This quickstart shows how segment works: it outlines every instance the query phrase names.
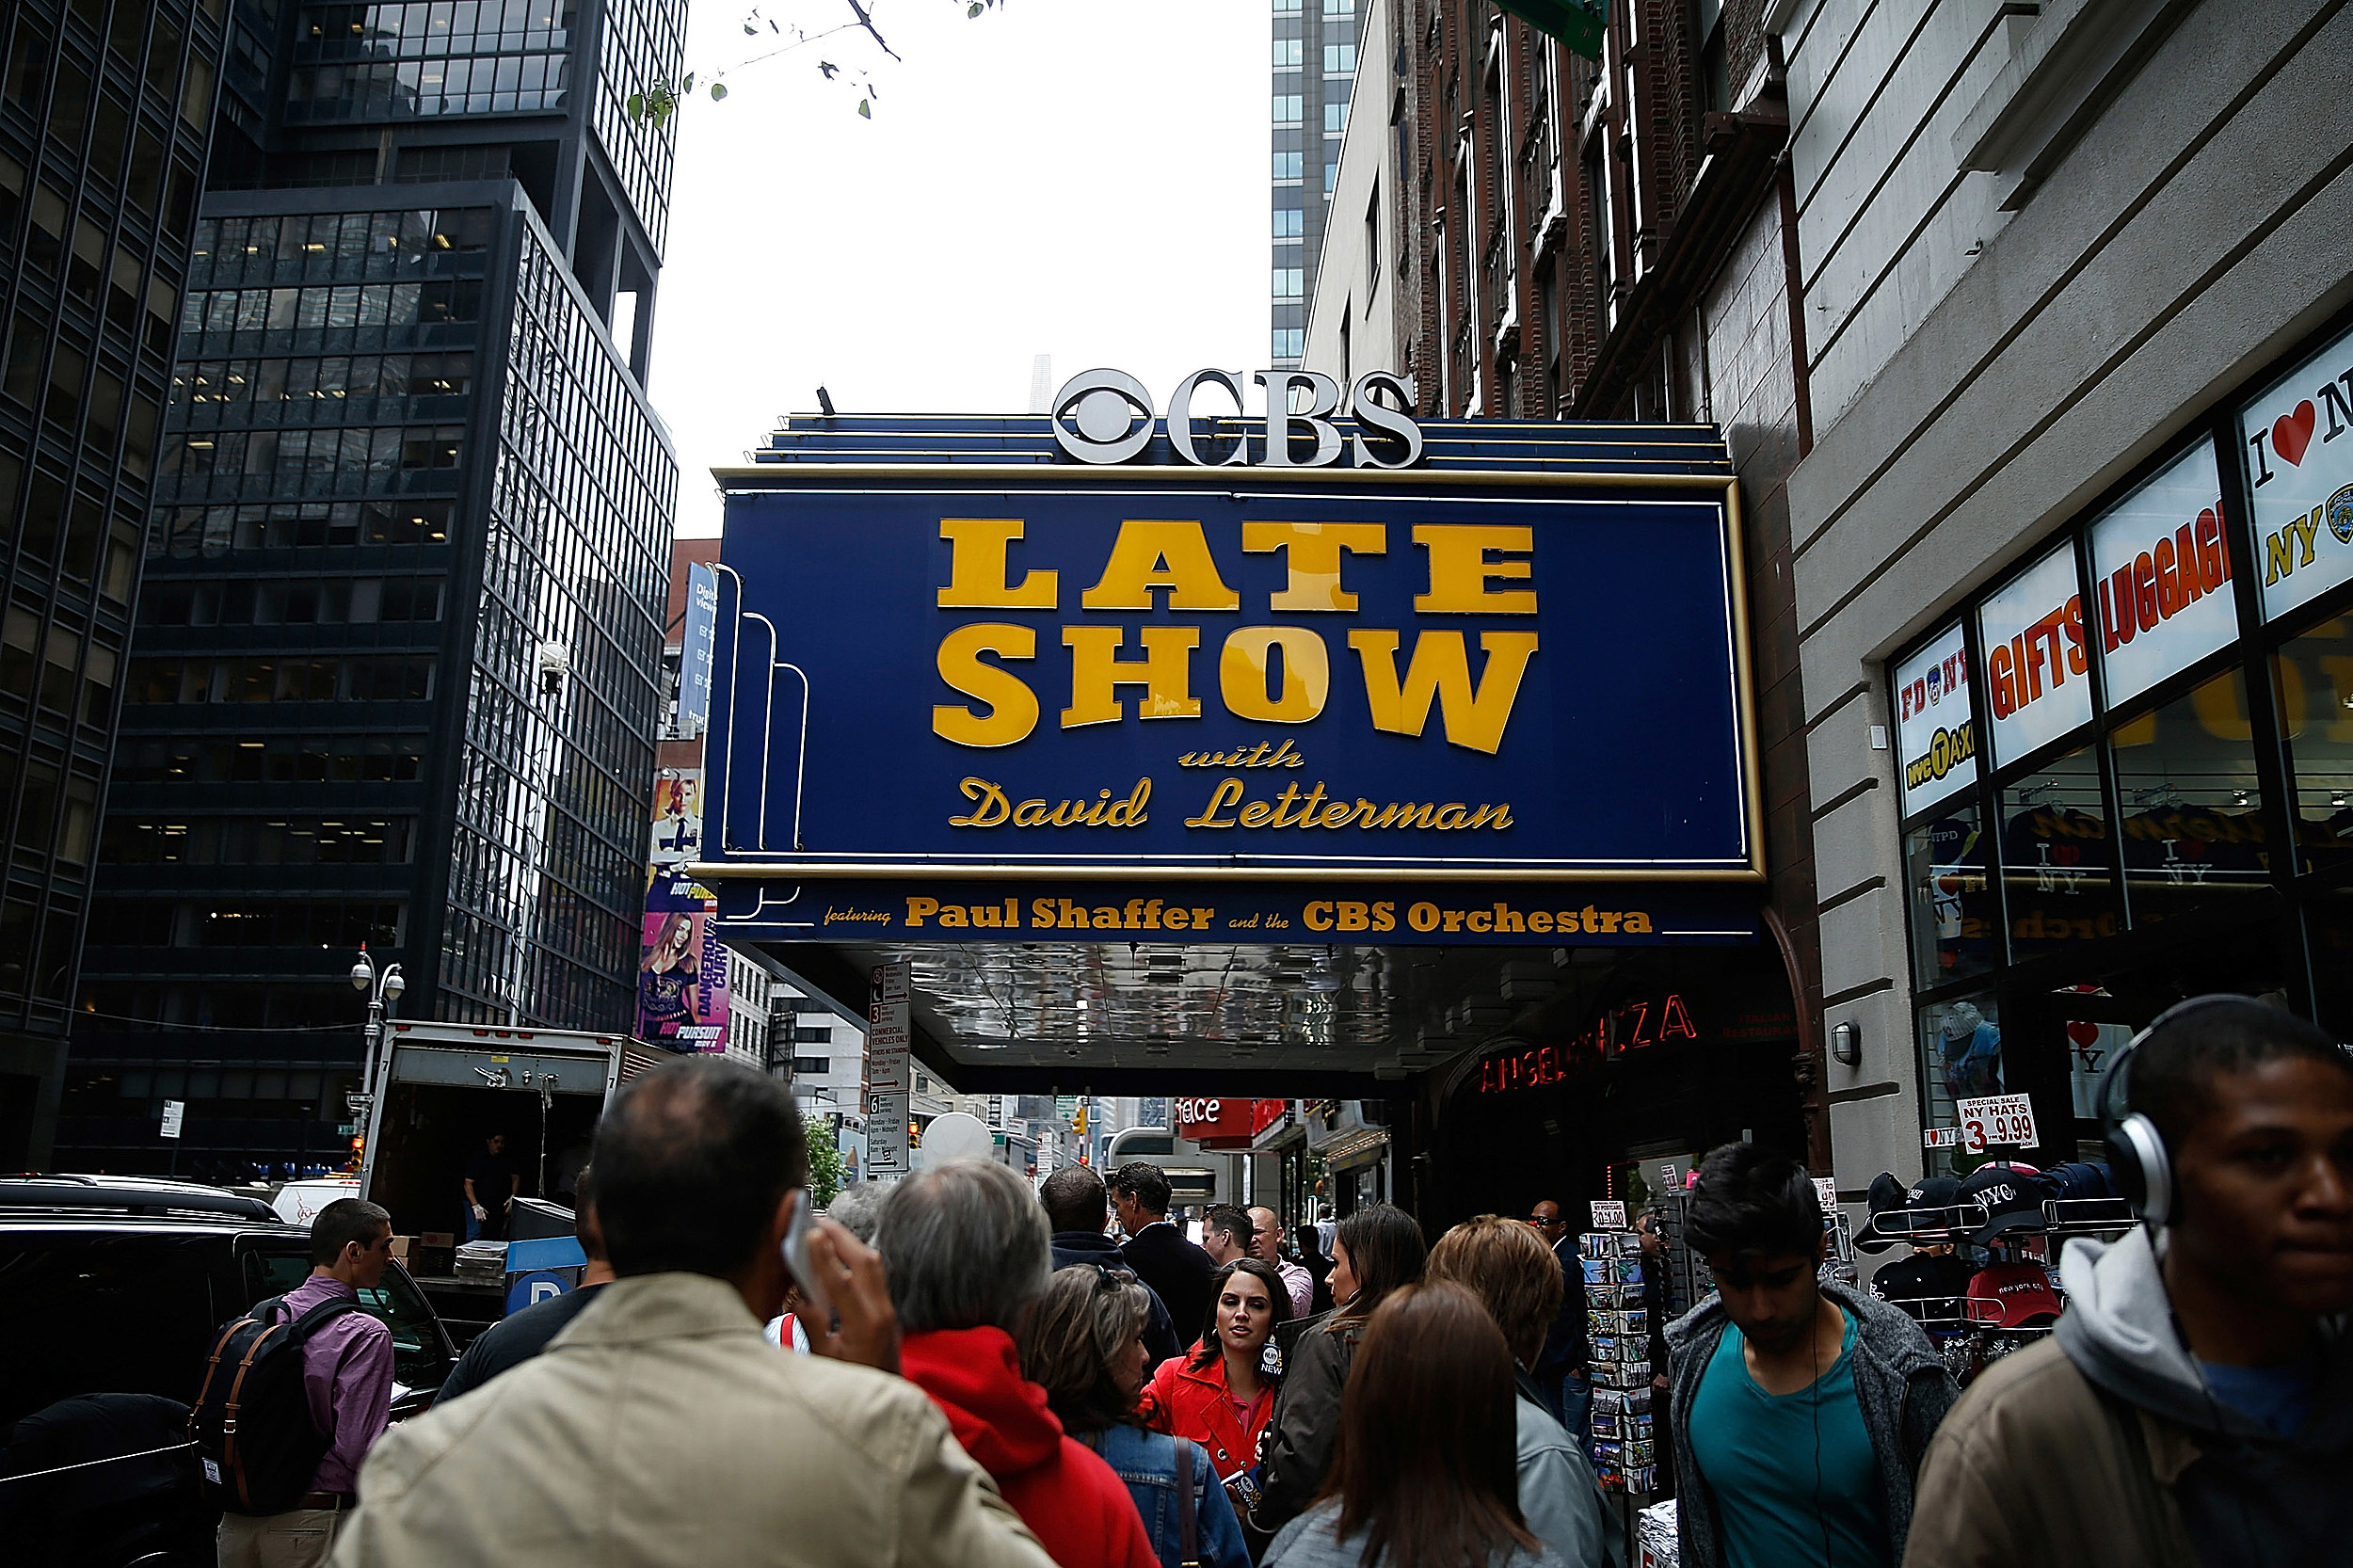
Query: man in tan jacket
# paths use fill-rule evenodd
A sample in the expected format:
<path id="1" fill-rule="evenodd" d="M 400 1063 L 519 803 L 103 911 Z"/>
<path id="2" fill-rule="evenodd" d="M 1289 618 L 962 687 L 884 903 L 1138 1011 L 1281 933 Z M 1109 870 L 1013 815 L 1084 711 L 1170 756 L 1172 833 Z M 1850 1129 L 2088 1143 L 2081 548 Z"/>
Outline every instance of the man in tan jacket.
<path id="1" fill-rule="evenodd" d="M 337 1542 L 335 1568 L 536 1568 L 592 1564 L 822 1568 L 1053 1568 L 1049 1558 L 958 1444 L 930 1398 L 897 1376 L 898 1331 L 879 1257 L 836 1224 L 817 1221 L 808 1252 L 842 1323 L 821 1355 L 792 1355 L 765 1343 L 760 1325 L 778 1311 L 789 1276 L 779 1250 L 798 1206 L 809 1202 L 801 1121 L 784 1086 L 733 1062 L 701 1056 L 670 1064 L 629 1084 L 609 1111 L 595 1144 L 599 1215 L 616 1280 L 533 1361 L 394 1430 L 376 1446 L 360 1479 L 360 1504 Z"/>
<path id="2" fill-rule="evenodd" d="M 1982 1373 L 1944 1423 L 1927 1455 L 1904 1568 L 2294 1568 L 2353 1561 L 2353 1060 L 2316 1027 L 2245 997 L 2208 997 L 2183 1003 L 2156 1020 L 2109 1083 L 2121 1101 L 2105 1107 L 2119 1183 L 2150 1223 L 2111 1245 L 2073 1240 L 2063 1261 L 2069 1305 L 2051 1339 L 2009 1356 Z"/>

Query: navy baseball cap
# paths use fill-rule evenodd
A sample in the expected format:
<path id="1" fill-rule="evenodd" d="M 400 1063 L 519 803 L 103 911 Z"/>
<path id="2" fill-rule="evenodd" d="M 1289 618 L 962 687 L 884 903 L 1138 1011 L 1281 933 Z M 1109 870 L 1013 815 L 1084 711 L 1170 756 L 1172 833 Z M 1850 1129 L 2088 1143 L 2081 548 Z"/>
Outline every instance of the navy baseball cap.
<path id="1" fill-rule="evenodd" d="M 1987 1220 L 1969 1238 L 1981 1246 L 2009 1232 L 2044 1229 L 2045 1218 L 2042 1206 L 2047 1193 L 2038 1173 L 2025 1167 L 1997 1163 L 1982 1167 L 1959 1182 L 1959 1201 L 1979 1203 L 1986 1210 Z"/>

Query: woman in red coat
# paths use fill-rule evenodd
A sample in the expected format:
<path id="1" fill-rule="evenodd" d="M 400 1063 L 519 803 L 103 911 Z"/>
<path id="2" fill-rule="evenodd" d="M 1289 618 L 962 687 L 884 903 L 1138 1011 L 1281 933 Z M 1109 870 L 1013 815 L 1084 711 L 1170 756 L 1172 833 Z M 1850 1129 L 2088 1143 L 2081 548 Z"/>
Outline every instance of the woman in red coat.
<path id="1" fill-rule="evenodd" d="M 1189 1354 L 1162 1362 L 1143 1398 L 1143 1412 L 1147 1427 L 1204 1444 L 1240 1512 L 1256 1501 L 1255 1469 L 1259 1438 L 1272 1416 L 1280 1358 L 1271 1340 L 1275 1324 L 1289 1318 L 1289 1293 L 1273 1267 L 1244 1256 L 1224 1266 L 1213 1277 L 1214 1303 L 1209 1331 Z"/>

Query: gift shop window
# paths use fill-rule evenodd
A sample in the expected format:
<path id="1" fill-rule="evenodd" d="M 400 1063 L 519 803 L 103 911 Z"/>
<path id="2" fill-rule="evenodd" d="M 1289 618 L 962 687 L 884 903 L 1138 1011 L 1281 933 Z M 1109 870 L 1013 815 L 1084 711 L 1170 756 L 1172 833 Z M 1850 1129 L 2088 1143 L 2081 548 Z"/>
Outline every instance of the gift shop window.
<path id="1" fill-rule="evenodd" d="M 1961 1100 L 2029 1096 L 2044 1160 L 2073 1160 L 2100 1137 L 2094 1095 L 2101 1071 L 2137 1030 L 2180 997 L 2221 989 L 2260 997 L 2353 1034 L 2353 419 L 2329 419 L 2326 385 L 2353 375 L 2353 331 L 2344 324 L 2235 396 L 2006 573 L 1969 598 L 1886 670 L 1896 738 L 1908 957 L 1928 1168 L 1961 1172 L 1982 1160 L 1956 1144 Z"/>

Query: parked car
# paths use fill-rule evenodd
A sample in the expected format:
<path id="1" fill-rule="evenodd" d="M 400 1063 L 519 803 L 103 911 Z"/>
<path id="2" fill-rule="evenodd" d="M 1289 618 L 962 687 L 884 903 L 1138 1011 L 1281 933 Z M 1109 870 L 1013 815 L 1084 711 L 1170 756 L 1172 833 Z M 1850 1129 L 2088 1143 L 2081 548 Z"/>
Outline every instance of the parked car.
<path id="1" fill-rule="evenodd" d="M 260 1301 L 293 1288 L 310 1272 L 307 1228 L 285 1224 L 263 1199 L 198 1185 L 156 1179 L 58 1175 L 0 1178 L 0 1521 L 9 1560 L 34 1564 L 211 1564 L 215 1519 L 198 1492 L 193 1451 L 179 1447 L 218 1328 Z M 397 1262 L 360 1305 L 391 1327 L 395 1352 L 394 1420 L 427 1408 L 456 1357 L 444 1325 Z M 34 1480 L 7 1479 L 98 1459 L 114 1462 Z"/>
<path id="2" fill-rule="evenodd" d="M 280 1220 L 288 1224 L 307 1227 L 323 1208 L 332 1202 L 361 1195 L 359 1178 L 312 1177 L 290 1181 L 280 1187 L 270 1200 L 271 1206 Z"/>

